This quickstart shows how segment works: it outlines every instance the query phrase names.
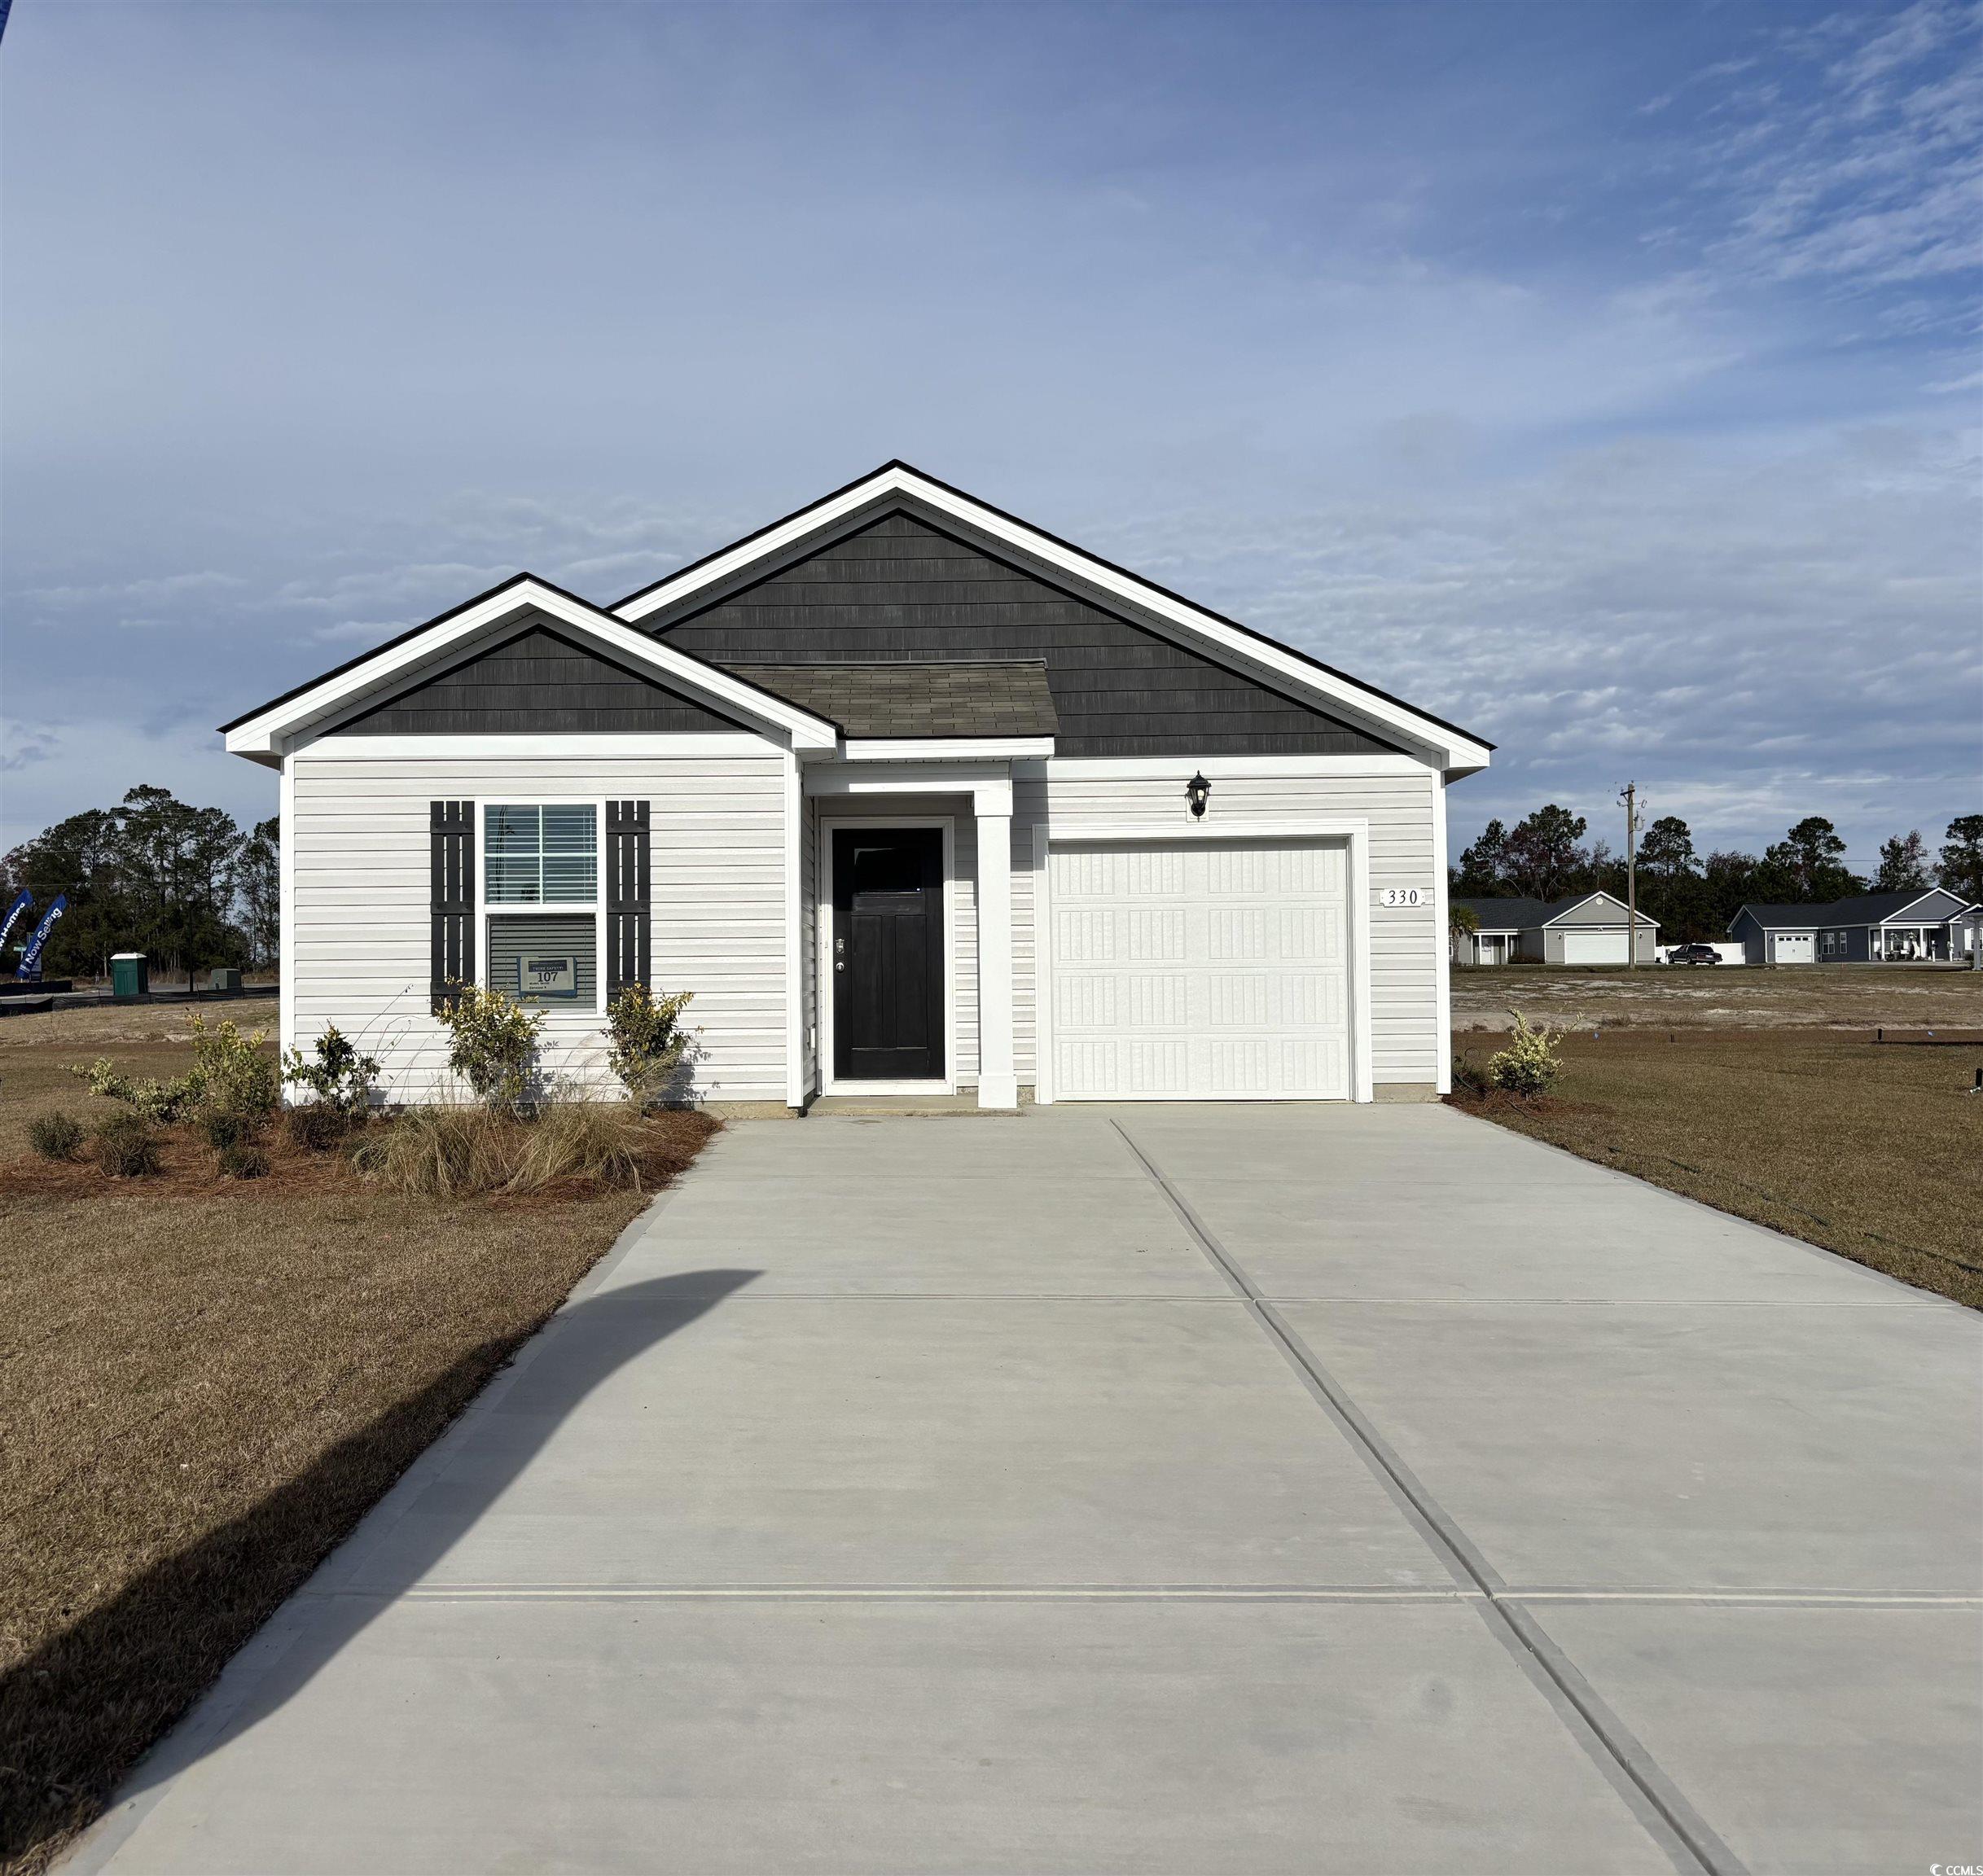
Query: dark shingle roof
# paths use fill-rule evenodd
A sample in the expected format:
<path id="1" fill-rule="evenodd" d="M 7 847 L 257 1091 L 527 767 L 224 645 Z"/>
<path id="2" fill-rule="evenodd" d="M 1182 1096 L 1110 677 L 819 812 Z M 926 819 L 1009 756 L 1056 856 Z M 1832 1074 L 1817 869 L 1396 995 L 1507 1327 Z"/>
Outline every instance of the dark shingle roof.
<path id="1" fill-rule="evenodd" d="M 1546 923 L 1570 909 L 1596 896 L 1593 891 L 1571 893 L 1551 901 L 1513 897 L 1455 897 L 1451 903 L 1468 907 L 1479 918 L 1482 930 L 1490 931 L 1530 929 Z M 1641 925 L 1652 926 L 1658 923 L 1642 910 L 1637 916 Z"/>
<path id="2" fill-rule="evenodd" d="M 1737 918 L 1745 911 L 1763 926 L 1795 928 L 1871 925 L 1942 889 L 1926 887 L 1912 890 L 1871 894 L 1826 903 L 1782 904 L 1748 903 L 1738 910 Z M 1959 901 L 1959 895 L 1949 894 L 1947 897 Z M 1939 922 L 1931 916 L 1926 923 Z"/>
<path id="3" fill-rule="evenodd" d="M 849 736 L 880 738 L 945 738 L 986 736 L 1051 736 L 1059 727 L 1042 660 L 975 662 L 771 664 L 726 662 L 724 668 L 831 722 Z"/>

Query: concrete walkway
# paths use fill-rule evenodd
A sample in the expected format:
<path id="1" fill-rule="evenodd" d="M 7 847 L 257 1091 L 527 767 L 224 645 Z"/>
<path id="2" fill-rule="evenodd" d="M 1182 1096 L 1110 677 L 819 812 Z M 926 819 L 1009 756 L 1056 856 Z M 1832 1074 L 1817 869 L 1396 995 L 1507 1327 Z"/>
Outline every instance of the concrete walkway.
<path id="1" fill-rule="evenodd" d="M 140 1873 L 571 1871 L 1135 1873 L 1914 1872 L 1983 1855 L 1983 1322 L 1969 1312 L 1442 1108 L 1058 1108 L 1015 1119 L 827 1120 L 735 1125 L 243 1655 L 82 1849 L 79 1868 Z"/>

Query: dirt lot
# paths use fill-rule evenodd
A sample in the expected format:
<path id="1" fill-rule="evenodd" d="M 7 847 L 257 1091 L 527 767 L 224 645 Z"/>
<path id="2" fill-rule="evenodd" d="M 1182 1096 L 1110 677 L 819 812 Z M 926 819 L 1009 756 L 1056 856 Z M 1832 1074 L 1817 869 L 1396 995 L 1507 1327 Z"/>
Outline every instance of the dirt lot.
<path id="1" fill-rule="evenodd" d="M 1816 1028 L 1719 1031 L 1679 1028 L 1573 1032 L 1560 1045 L 1564 1068 L 1555 1098 L 1533 1107 L 1503 1098 L 1459 1102 L 1503 1124 L 1976 1307 L 1983 1307 L 1983 1095 L 1968 1093 L 1983 1061 L 1983 1028 L 1876 1044 L 1869 1034 Z M 1454 1037 L 1455 1059 L 1482 1067 L 1500 1039 L 1462 1033 Z"/>
<path id="2" fill-rule="evenodd" d="M 182 1017 L 137 1008 L 6 1019 L 0 1032 L 0 1870 L 38 1870 L 98 1810 L 125 1770 L 564 1296 L 648 1199 L 620 1190 L 538 1200 L 442 1202 L 382 1192 L 358 1180 L 340 1157 L 279 1152 L 271 1177 L 248 1183 L 179 1176 L 110 1182 L 88 1168 L 19 1168 L 29 1117 L 61 1107 L 86 1119 L 106 1110 L 64 1066 L 107 1052 L 134 1074 L 169 1077 L 188 1065 Z M 690 1155 L 707 1123 L 682 1116 Z M 208 1011 L 254 1023 L 253 1005 Z"/>
<path id="3" fill-rule="evenodd" d="M 1634 971 L 1531 966 L 1454 969 L 1451 974 L 1453 1023 L 1457 1032 L 1507 1030 L 1515 1013 L 1560 1027 L 1626 1026 L 1757 1029 L 1783 1027 L 1921 1028 L 1955 1024 L 1983 1029 L 1983 972 L 1951 967 L 1837 965 L 1774 967 L 1724 966 L 1695 967 L 1649 966 Z"/>

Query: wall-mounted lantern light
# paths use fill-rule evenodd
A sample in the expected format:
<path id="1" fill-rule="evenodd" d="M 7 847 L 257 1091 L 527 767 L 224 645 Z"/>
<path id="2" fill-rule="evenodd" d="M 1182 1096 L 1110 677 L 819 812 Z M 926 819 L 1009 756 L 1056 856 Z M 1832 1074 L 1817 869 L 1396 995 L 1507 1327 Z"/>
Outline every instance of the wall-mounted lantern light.
<path id="1" fill-rule="evenodd" d="M 1187 793 L 1191 813 L 1194 818 L 1201 818 L 1206 811 L 1211 785 L 1201 771 L 1194 775 L 1187 786 Z"/>

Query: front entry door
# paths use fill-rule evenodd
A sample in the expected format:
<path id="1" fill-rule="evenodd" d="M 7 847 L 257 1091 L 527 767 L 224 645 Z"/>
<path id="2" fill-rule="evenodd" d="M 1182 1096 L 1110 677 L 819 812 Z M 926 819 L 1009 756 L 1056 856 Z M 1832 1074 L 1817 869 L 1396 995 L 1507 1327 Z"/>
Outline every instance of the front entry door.
<path id="1" fill-rule="evenodd" d="M 942 844 L 941 829 L 840 828 L 832 833 L 833 907 L 834 1072 L 836 1080 L 941 1080 L 945 1075 L 945 1055 Z"/>

